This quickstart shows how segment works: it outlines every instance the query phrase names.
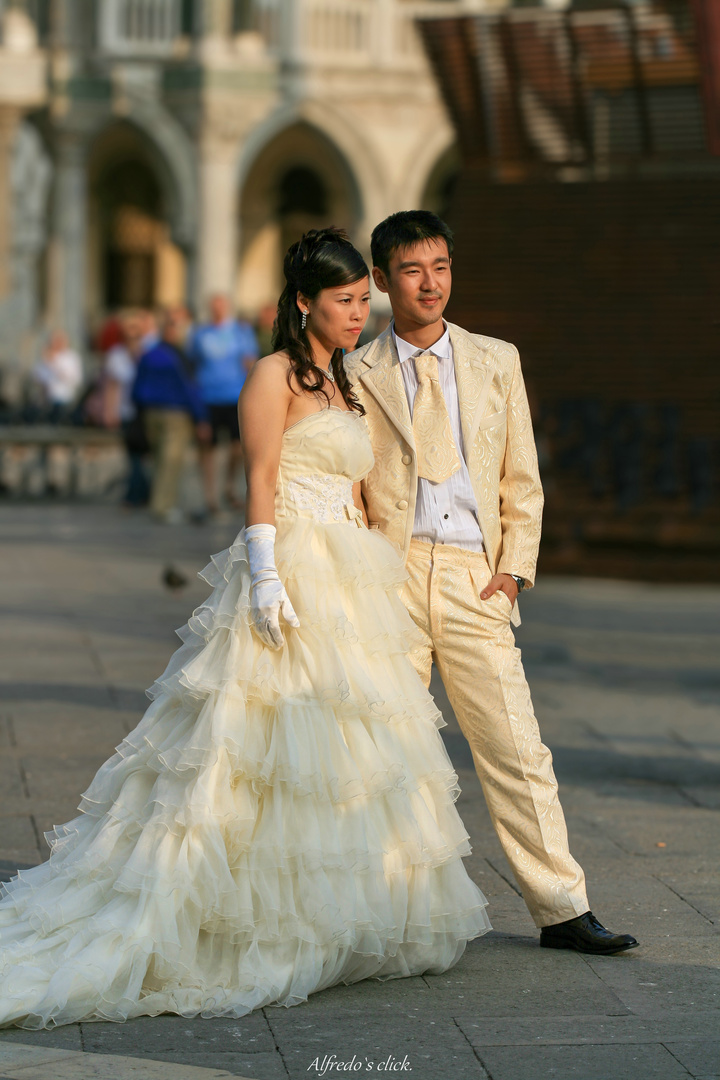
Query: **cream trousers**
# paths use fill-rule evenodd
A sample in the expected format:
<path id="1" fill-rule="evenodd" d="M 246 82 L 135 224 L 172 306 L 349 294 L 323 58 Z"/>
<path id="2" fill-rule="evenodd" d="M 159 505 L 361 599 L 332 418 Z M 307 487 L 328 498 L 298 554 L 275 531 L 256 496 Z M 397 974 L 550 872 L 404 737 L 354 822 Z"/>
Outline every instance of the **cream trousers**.
<path id="1" fill-rule="evenodd" d="M 412 540 L 407 563 L 410 578 L 402 590 L 402 599 L 426 640 L 410 656 L 425 684 L 429 685 L 432 662 L 436 664 L 461 729 L 470 746 L 491 818 L 536 926 L 549 925 L 570 919 L 588 910 L 583 871 L 570 855 L 566 826 L 553 770 L 551 753 L 542 742 L 520 656 L 510 626 L 511 603 L 504 593 L 497 592 L 484 602 L 479 595 L 491 576 L 486 555 L 442 544 L 433 545 Z"/>
<path id="2" fill-rule="evenodd" d="M 147 437 L 152 451 L 154 468 L 150 500 L 150 511 L 157 515 L 164 515 L 177 506 L 179 487 L 188 448 L 191 444 L 194 436 L 194 424 L 188 412 L 176 409 L 162 409 L 148 408 L 144 413 L 144 420 Z"/>

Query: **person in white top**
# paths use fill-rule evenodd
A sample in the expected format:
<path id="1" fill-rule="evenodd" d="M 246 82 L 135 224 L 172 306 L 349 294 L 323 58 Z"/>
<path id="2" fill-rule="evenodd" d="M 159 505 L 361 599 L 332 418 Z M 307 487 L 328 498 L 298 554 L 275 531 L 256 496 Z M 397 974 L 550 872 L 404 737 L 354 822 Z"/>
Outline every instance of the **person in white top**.
<path id="1" fill-rule="evenodd" d="M 51 335 L 42 359 L 35 368 L 33 375 L 34 380 L 41 390 L 46 417 L 52 424 L 69 419 L 71 408 L 77 399 L 83 383 L 83 368 L 80 356 L 70 345 L 67 336 L 63 331 L 57 330 Z"/>
<path id="2" fill-rule="evenodd" d="M 372 235 L 373 275 L 376 286 L 390 297 L 394 323 L 376 339 L 345 357 L 345 368 L 368 424 L 376 464 L 361 485 L 369 525 L 382 531 L 405 556 L 408 578 L 401 596 L 423 636 L 423 644 L 413 650 L 413 661 L 426 686 L 435 662 L 460 725 L 470 745 L 493 823 L 545 947 L 611 954 L 637 946 L 635 937 L 609 932 L 589 910 L 583 871 L 571 855 L 549 749 L 543 745 L 511 625 L 520 621 L 515 604 L 520 590 L 533 584 L 540 534 L 543 500 L 530 415 L 517 349 L 505 341 L 467 332 L 442 318 L 450 295 L 453 235 L 446 223 L 427 211 L 404 211 L 378 224 Z"/>

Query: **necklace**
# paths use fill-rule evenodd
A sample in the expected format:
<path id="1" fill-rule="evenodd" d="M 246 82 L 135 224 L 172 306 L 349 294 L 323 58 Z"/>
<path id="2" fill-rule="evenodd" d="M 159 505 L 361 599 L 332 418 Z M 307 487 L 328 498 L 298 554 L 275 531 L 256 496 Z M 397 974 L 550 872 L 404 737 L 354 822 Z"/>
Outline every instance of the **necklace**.
<path id="1" fill-rule="evenodd" d="M 335 377 L 331 369 L 325 369 L 318 365 L 314 365 L 317 369 L 321 371 L 331 382 L 335 383 Z"/>

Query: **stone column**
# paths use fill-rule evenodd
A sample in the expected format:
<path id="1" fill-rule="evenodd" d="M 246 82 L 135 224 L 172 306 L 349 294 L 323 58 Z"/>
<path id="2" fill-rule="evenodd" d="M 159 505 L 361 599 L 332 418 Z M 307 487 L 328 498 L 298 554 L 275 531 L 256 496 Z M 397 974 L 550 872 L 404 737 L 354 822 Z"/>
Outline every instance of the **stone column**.
<path id="1" fill-rule="evenodd" d="M 85 293 L 86 289 L 87 198 L 86 158 L 87 148 L 85 137 L 75 132 L 60 130 L 56 140 L 56 163 L 48 289 L 48 313 L 52 325 L 65 329 L 74 347 L 84 348 L 87 334 Z"/>
<path id="2" fill-rule="evenodd" d="M 20 110 L 11 106 L 0 106 L 0 300 L 9 294 L 12 285 L 10 272 L 12 244 L 12 198 L 11 171 L 13 147 L 21 115 Z"/>
<path id="3" fill-rule="evenodd" d="M 280 48 L 283 61 L 290 66 L 293 70 L 300 67 L 306 58 L 305 52 L 306 44 L 304 29 L 306 12 L 306 5 L 305 0 L 281 0 L 280 9 Z"/>
<path id="4" fill-rule="evenodd" d="M 199 142 L 199 173 L 200 205 L 197 268 L 195 278 L 195 299 L 199 312 L 203 311 L 208 294 L 215 292 L 233 294 L 237 252 L 237 177 L 236 166 L 237 150 L 235 142 L 210 138 Z"/>
<path id="5" fill-rule="evenodd" d="M 204 0 L 201 9 L 201 32 L 203 36 L 213 35 L 224 38 L 229 36 L 232 31 L 233 14 L 232 7 L 232 0 Z"/>
<path id="6" fill-rule="evenodd" d="M 377 0 L 374 12 L 375 20 L 373 49 L 378 66 L 386 68 L 392 66 L 394 56 L 395 38 L 395 20 L 401 16 L 397 8 L 394 0 Z"/>

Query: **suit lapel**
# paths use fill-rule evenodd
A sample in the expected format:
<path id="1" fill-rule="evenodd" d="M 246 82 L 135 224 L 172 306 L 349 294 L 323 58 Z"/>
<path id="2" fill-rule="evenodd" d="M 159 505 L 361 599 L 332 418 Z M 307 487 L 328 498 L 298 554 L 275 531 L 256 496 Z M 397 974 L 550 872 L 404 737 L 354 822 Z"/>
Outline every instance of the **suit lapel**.
<path id="1" fill-rule="evenodd" d="M 378 402 L 390 421 L 411 447 L 415 447 L 410 413 L 396 350 L 392 341 L 391 329 L 389 328 L 378 337 L 375 348 L 368 355 L 364 362 L 370 366 L 360 374 L 360 381 Z"/>
<path id="2" fill-rule="evenodd" d="M 464 444 L 466 456 L 471 452 L 479 422 L 485 409 L 492 383 L 492 366 L 490 353 L 478 345 L 458 327 L 450 324 L 450 335 L 452 343 Z"/>

